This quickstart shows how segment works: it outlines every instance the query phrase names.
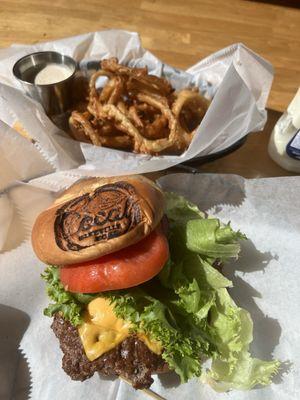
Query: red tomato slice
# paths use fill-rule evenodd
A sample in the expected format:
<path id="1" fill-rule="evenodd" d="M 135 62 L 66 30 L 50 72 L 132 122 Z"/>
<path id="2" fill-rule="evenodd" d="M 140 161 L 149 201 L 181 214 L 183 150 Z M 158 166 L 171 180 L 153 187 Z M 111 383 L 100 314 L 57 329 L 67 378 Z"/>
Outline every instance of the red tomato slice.
<path id="1" fill-rule="evenodd" d="M 169 250 L 167 238 L 161 231 L 157 229 L 141 241 L 135 244 L 114 253 L 106 255 L 95 260 L 66 266 L 60 268 L 60 277 L 61 281 L 68 291 L 84 293 L 95 293 L 105 291 L 121 289 L 132 287 L 149 280 L 158 274 L 168 259 L 169 255 Z"/>

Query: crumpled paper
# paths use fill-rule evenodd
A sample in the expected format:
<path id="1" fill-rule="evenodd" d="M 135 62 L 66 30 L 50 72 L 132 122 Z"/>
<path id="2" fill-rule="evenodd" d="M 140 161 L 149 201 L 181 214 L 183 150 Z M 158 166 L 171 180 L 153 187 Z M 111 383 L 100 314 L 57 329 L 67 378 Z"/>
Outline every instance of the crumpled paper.
<path id="1" fill-rule="evenodd" d="M 298 201 L 300 194 L 300 181 L 298 177 L 271 178 L 248 180 L 235 175 L 191 174 L 177 174 L 164 176 L 159 182 L 163 189 L 184 195 L 204 210 L 226 222 L 230 220 L 234 229 L 239 229 L 247 235 L 248 241 L 242 242 L 242 249 L 239 260 L 228 263 L 224 269 L 224 274 L 234 282 L 234 288 L 229 290 L 237 303 L 251 313 L 254 323 L 254 341 L 252 347 L 253 355 L 264 359 L 279 358 L 283 363 L 281 371 L 270 387 L 258 388 L 248 392 L 233 391 L 224 395 L 215 392 L 195 379 L 181 386 L 172 374 L 156 377 L 152 389 L 167 399 L 196 399 L 217 400 L 225 396 L 228 400 L 297 400 L 300 396 L 300 345 L 299 341 L 300 321 L 299 311 L 300 305 L 298 261 L 300 257 L 300 221 Z M 82 383 L 71 381 L 60 367 L 62 355 L 55 337 L 50 328 L 51 320 L 41 314 L 48 302 L 43 281 L 39 278 L 44 265 L 34 256 L 29 241 L 24 240 L 20 246 L 0 255 L 0 302 L 6 313 L 9 306 L 16 317 L 16 325 L 20 329 L 8 340 L 0 329 L 0 354 L 6 353 L 4 360 L 10 360 L 9 368 L 0 368 L 0 382 L 10 382 L 1 388 L 0 399 L 11 398 L 11 372 L 16 367 L 15 345 L 25 330 L 20 346 L 27 359 L 31 374 L 30 398 L 34 400 L 73 400 L 85 398 L 92 400 L 122 400 L 133 399 L 144 400 L 148 398 L 145 394 L 132 388 L 119 380 L 100 379 L 98 375 Z M 24 224 L 28 235 L 36 214 L 52 202 L 60 189 L 72 182 L 60 172 L 33 180 L 30 184 L 19 183 L 9 189 L 7 195 L 22 218 L 20 224 Z M 7 354 L 10 348 L 11 359 Z M 3 393 L 5 389 L 7 398 Z"/>
<path id="2" fill-rule="evenodd" d="M 55 170 L 42 154 L 38 148 L 30 141 L 23 137 L 15 130 L 0 120 L 0 192 L 10 186 L 10 184 L 16 180 L 24 181 L 48 174 Z"/>
<path id="3" fill-rule="evenodd" d="M 137 33 L 118 30 L 107 30 L 29 46 L 19 45 L 0 50 L 0 118 L 10 126 L 20 124 L 32 138 L 36 140 L 47 161 L 57 170 L 67 170 L 78 175 L 121 175 L 135 173 L 143 173 L 165 169 L 200 155 L 210 154 L 227 148 L 250 132 L 262 129 L 266 120 L 266 112 L 265 107 L 273 76 L 273 71 L 271 65 L 242 44 L 234 44 L 204 59 L 185 71 L 179 70 L 165 64 L 148 51 L 143 49 Z M 179 156 L 156 156 L 143 155 L 105 148 L 96 147 L 90 144 L 76 142 L 54 125 L 45 114 L 40 104 L 25 95 L 19 82 L 13 77 L 12 68 L 15 62 L 24 55 L 42 50 L 54 50 L 70 56 L 79 61 L 82 69 L 86 68 L 87 62 L 115 56 L 123 63 L 139 67 L 147 65 L 150 73 L 158 76 L 165 75 L 178 90 L 191 84 L 196 85 L 205 96 L 214 99 L 199 127 L 191 145 L 185 153 Z M 79 170 L 73 170 L 79 166 Z"/>

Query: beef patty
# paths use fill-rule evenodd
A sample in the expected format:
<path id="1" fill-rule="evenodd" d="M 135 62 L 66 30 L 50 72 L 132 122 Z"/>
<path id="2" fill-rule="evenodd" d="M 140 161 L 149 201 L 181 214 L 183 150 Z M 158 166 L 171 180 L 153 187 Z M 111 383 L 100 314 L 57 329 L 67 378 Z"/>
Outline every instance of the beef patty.
<path id="1" fill-rule="evenodd" d="M 105 375 L 121 375 L 132 382 L 133 387 L 137 389 L 149 388 L 153 381 L 151 373 L 159 372 L 166 368 L 166 364 L 162 358 L 154 353 L 141 341 L 134 335 L 130 336 L 113 349 L 107 352 L 93 361 L 89 361 L 85 354 L 77 329 L 68 321 L 58 314 L 55 314 L 51 327 L 59 340 L 61 349 L 64 354 L 62 361 L 62 367 L 67 374 L 74 380 L 78 380 L 83 381 L 91 377 L 96 372 Z"/>

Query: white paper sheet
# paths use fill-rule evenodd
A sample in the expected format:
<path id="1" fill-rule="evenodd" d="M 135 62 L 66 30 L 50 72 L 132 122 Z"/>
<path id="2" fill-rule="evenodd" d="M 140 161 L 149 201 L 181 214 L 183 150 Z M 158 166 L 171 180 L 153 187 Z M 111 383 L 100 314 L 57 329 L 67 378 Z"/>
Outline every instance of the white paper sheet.
<path id="1" fill-rule="evenodd" d="M 196 379 L 178 387 L 178 381 L 169 375 L 156 378 L 151 388 L 169 400 L 194 399 L 216 400 L 225 398 L 229 400 L 295 400 L 300 398 L 300 344 L 299 340 L 300 314 L 299 269 L 297 265 L 300 258 L 300 219 L 299 212 L 300 178 L 293 177 L 247 180 L 234 175 L 190 174 L 178 174 L 164 176 L 159 182 L 164 189 L 178 192 L 225 222 L 231 220 L 233 228 L 242 230 L 250 239 L 242 244 L 242 251 L 238 261 L 229 263 L 223 272 L 235 283 L 231 293 L 238 304 L 250 311 L 254 322 L 254 341 L 251 349 L 255 356 L 266 359 L 277 358 L 284 362 L 281 374 L 275 378 L 275 383 L 268 387 L 245 392 L 236 391 L 225 394 L 217 394 Z M 91 379 L 82 383 L 71 381 L 61 368 L 61 355 L 56 338 L 50 329 L 51 320 L 41 314 L 48 301 L 44 291 L 44 284 L 40 277 L 43 266 L 34 255 L 29 242 L 22 243 L 19 247 L 0 256 L 0 295 L 1 313 L 16 315 L 16 323 L 19 328 L 9 339 L 4 340 L 2 329 L 0 335 L 0 354 L 5 353 L 10 364 L 0 370 L 0 382 L 10 382 L 0 390 L 0 400 L 10 398 L 11 382 L 11 372 L 14 368 L 16 344 L 25 331 L 20 346 L 28 360 L 32 378 L 31 400 L 75 400 L 85 398 L 92 400 L 108 400 L 147 399 L 146 395 L 129 387 L 126 383 L 101 379 L 96 375 Z M 28 230 L 36 214 L 54 199 L 55 192 L 72 182 L 59 173 L 33 180 L 34 185 L 24 184 L 15 185 L 8 191 L 8 195 L 21 216 Z"/>
<path id="2" fill-rule="evenodd" d="M 9 186 L 16 180 L 27 180 L 54 172 L 54 167 L 46 160 L 39 148 L 6 124 L 0 121 L 0 192 Z"/>
<path id="3" fill-rule="evenodd" d="M 271 65 L 241 44 L 235 44 L 220 51 L 201 61 L 184 72 L 165 64 L 148 51 L 142 48 L 139 37 L 136 33 L 117 30 L 109 30 L 28 46 L 16 46 L 0 50 L 0 119 L 12 126 L 16 121 L 21 122 L 27 131 L 38 143 L 48 161 L 58 170 L 70 169 L 72 174 L 83 175 L 122 175 L 132 173 L 142 173 L 165 169 L 199 155 L 209 154 L 227 148 L 250 132 L 262 129 L 266 120 L 266 112 L 265 107 L 273 76 Z M 213 100 L 188 150 L 180 156 L 165 156 L 153 157 L 146 155 L 140 155 L 76 142 L 56 127 L 46 116 L 41 106 L 21 92 L 21 86 L 12 74 L 12 68 L 15 62 L 24 55 L 41 50 L 54 50 L 71 56 L 81 63 L 82 69 L 90 61 L 115 56 L 119 58 L 120 62 L 135 66 L 147 65 L 151 74 L 166 76 L 175 88 L 179 89 L 191 84 L 198 86 L 202 93 Z M 79 166 L 79 170 L 71 170 Z"/>

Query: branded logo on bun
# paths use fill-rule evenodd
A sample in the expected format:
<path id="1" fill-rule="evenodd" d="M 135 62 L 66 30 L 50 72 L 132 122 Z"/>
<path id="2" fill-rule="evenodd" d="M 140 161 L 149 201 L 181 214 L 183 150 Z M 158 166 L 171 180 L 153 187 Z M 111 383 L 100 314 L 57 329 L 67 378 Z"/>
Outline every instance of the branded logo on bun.
<path id="1" fill-rule="evenodd" d="M 84 248 L 92 246 L 96 243 L 118 237 L 134 228 L 137 225 L 142 222 L 143 215 L 136 192 L 133 185 L 121 181 L 110 184 L 103 185 L 91 193 L 87 193 L 68 202 L 57 210 L 54 229 L 55 233 L 56 242 L 59 247 L 65 251 L 70 250 L 77 251 Z"/>
<path id="2" fill-rule="evenodd" d="M 80 181 L 69 188 L 61 197 L 57 199 L 54 205 L 43 212 L 38 217 L 32 230 L 32 242 L 35 252 L 40 259 L 47 264 L 64 265 L 73 264 L 80 261 L 92 260 L 126 247 L 139 241 L 148 235 L 160 224 L 164 211 L 164 196 L 160 189 L 145 177 L 137 176 L 111 178 L 89 179 Z"/>

